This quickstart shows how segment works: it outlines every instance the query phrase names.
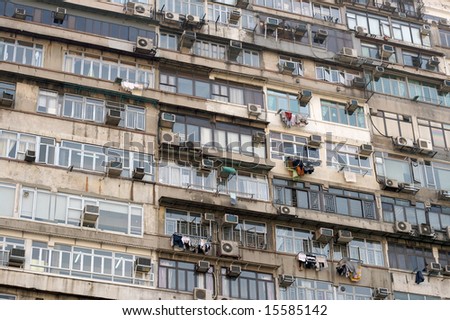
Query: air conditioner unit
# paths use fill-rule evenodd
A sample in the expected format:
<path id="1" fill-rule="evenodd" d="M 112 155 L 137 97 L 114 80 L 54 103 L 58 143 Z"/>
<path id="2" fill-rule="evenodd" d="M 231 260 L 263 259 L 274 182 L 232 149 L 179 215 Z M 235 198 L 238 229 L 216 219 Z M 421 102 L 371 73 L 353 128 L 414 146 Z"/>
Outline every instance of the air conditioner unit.
<path id="1" fill-rule="evenodd" d="M 196 39 L 196 33 L 192 31 L 189 31 L 185 30 L 181 36 L 180 39 L 180 46 L 186 48 L 192 48 L 193 45 Z"/>
<path id="2" fill-rule="evenodd" d="M 295 281 L 295 277 L 291 275 L 286 275 L 284 274 L 279 276 L 279 286 L 282 287 L 288 287 L 292 285 Z"/>
<path id="3" fill-rule="evenodd" d="M 239 222 L 239 217 L 238 215 L 230 214 L 226 213 L 225 215 L 224 213 L 224 221 L 223 219 L 224 224 L 238 224 Z"/>
<path id="4" fill-rule="evenodd" d="M 95 227 L 96 221 L 98 220 L 99 214 L 99 206 L 93 205 L 85 205 L 83 210 L 82 219 L 82 226 L 85 227 Z"/>
<path id="5" fill-rule="evenodd" d="M 210 263 L 207 261 L 198 261 L 196 265 L 195 270 L 200 273 L 207 273 L 210 268 Z"/>
<path id="6" fill-rule="evenodd" d="M 357 58 L 357 52 L 355 49 L 348 47 L 343 47 L 339 52 L 338 56 L 338 60 L 342 62 L 351 62 L 355 59 Z"/>
<path id="7" fill-rule="evenodd" d="M 320 241 L 318 242 L 326 243 L 330 241 L 333 237 L 334 236 L 334 232 L 333 229 L 325 228 L 320 228 L 316 230 L 315 235 L 315 240 Z"/>
<path id="8" fill-rule="evenodd" d="M 287 206 L 281 206 L 277 208 L 277 210 L 278 214 L 287 215 L 291 215 L 295 216 L 296 214 L 296 209 L 295 207 Z"/>
<path id="9" fill-rule="evenodd" d="M 279 62 L 279 69 L 283 74 L 290 75 L 296 70 L 297 66 L 298 65 L 294 62 L 290 61 Z"/>
<path id="10" fill-rule="evenodd" d="M 440 93 L 449 93 L 450 91 L 450 80 L 444 80 L 442 84 L 441 84 L 439 89 Z"/>
<path id="11" fill-rule="evenodd" d="M 442 267 L 440 263 L 432 262 L 426 266 L 426 270 L 430 273 L 428 274 L 440 274 L 442 271 Z"/>
<path id="12" fill-rule="evenodd" d="M 450 265 L 445 265 L 443 269 L 443 275 L 450 276 Z"/>
<path id="13" fill-rule="evenodd" d="M 402 18 L 407 18 L 407 14 L 403 12 L 398 12 L 398 16 Z"/>
<path id="14" fill-rule="evenodd" d="M 383 75 L 385 71 L 384 67 L 380 66 L 376 66 L 374 72 L 374 78 L 377 79 L 378 79 Z"/>
<path id="15" fill-rule="evenodd" d="M 354 77 L 352 80 L 352 86 L 358 88 L 362 88 L 363 90 L 366 86 L 366 81 L 364 77 Z"/>
<path id="16" fill-rule="evenodd" d="M 54 16 L 53 16 L 55 21 L 63 22 L 66 16 L 67 10 L 65 8 L 57 7 L 55 11 L 53 12 Z"/>
<path id="17" fill-rule="evenodd" d="M 339 230 L 338 232 L 336 241 L 339 243 L 348 243 L 352 241 L 353 239 L 352 232 L 347 230 Z"/>
<path id="18" fill-rule="evenodd" d="M 420 30 L 421 35 L 428 36 L 426 35 L 430 35 L 431 31 L 431 26 L 429 25 L 426 24 L 422 25 L 422 26 Z"/>
<path id="19" fill-rule="evenodd" d="M 265 132 L 254 132 L 252 136 L 252 142 L 255 144 L 264 144 L 266 140 L 266 136 Z"/>
<path id="20" fill-rule="evenodd" d="M 161 131 L 160 136 L 160 140 L 162 145 L 163 144 L 174 146 L 180 146 L 180 139 L 178 134 L 176 133 L 165 131 Z"/>
<path id="21" fill-rule="evenodd" d="M 214 169 L 215 161 L 210 159 L 202 159 L 200 167 L 201 170 L 206 171 L 210 171 Z"/>
<path id="22" fill-rule="evenodd" d="M 412 231 L 412 227 L 410 223 L 403 221 L 396 221 L 395 224 L 395 231 L 399 233 L 406 233 L 410 234 Z"/>
<path id="23" fill-rule="evenodd" d="M 422 64 L 422 60 L 420 56 L 416 56 L 418 57 L 412 57 L 412 65 L 415 67 L 420 68 Z"/>
<path id="24" fill-rule="evenodd" d="M 107 175 L 110 177 L 120 177 L 121 174 L 123 170 L 122 166 L 122 162 L 118 161 L 109 161 L 107 165 Z"/>
<path id="25" fill-rule="evenodd" d="M 362 35 L 364 36 L 368 34 L 368 31 L 366 27 L 361 26 L 357 26 L 356 25 L 355 30 L 358 35 Z"/>
<path id="26" fill-rule="evenodd" d="M 309 103 L 312 98 L 312 92 L 313 91 L 304 89 L 300 91 L 297 98 L 301 106 L 305 106 Z"/>
<path id="27" fill-rule="evenodd" d="M 380 54 L 381 58 L 386 59 L 388 59 L 391 55 L 395 53 L 395 50 L 393 46 L 384 44 L 381 47 Z"/>
<path id="28" fill-rule="evenodd" d="M 106 114 L 106 118 L 105 123 L 109 125 L 116 126 L 118 126 L 121 120 L 121 111 L 116 109 L 108 109 Z"/>
<path id="29" fill-rule="evenodd" d="M 385 179 L 384 183 L 383 184 L 383 189 L 387 190 L 391 190 L 398 191 L 400 188 L 398 181 L 393 179 Z"/>
<path id="30" fill-rule="evenodd" d="M 11 107 L 13 106 L 14 98 L 14 94 L 6 93 L 8 92 L 3 92 L 1 96 L 0 97 L 0 105 L 6 107 Z"/>
<path id="31" fill-rule="evenodd" d="M 205 289 L 201 288 L 194 288 L 193 293 L 193 299 L 196 300 L 212 300 L 212 291 L 210 290 Z"/>
<path id="32" fill-rule="evenodd" d="M 373 146 L 370 144 L 362 144 L 359 148 L 359 154 L 365 156 L 370 156 L 373 152 Z"/>
<path id="33" fill-rule="evenodd" d="M 180 21 L 180 17 L 178 13 L 170 12 L 165 12 L 164 15 L 164 21 L 170 23 L 178 24 Z"/>
<path id="34" fill-rule="evenodd" d="M 136 180 L 142 180 L 145 176 L 145 169 L 142 167 L 137 167 L 133 169 L 133 171 L 132 178 Z"/>
<path id="35" fill-rule="evenodd" d="M 399 183 L 400 189 L 401 193 L 416 194 L 420 189 L 421 188 L 412 183 L 411 184 L 407 183 L 401 183 L 400 185 Z"/>
<path id="36" fill-rule="evenodd" d="M 267 17 L 265 22 L 266 28 L 270 30 L 274 30 L 279 26 L 280 22 L 280 20 L 276 18 L 271 17 Z"/>
<path id="37" fill-rule="evenodd" d="M 152 6 L 145 4 L 133 2 L 127 2 L 125 8 L 125 12 L 126 14 L 136 16 L 150 18 L 152 9 L 153 9 Z"/>
<path id="38" fill-rule="evenodd" d="M 234 299 L 227 296 L 219 295 L 217 295 L 215 299 L 216 300 L 234 300 Z"/>
<path id="39" fill-rule="evenodd" d="M 27 162 L 35 162 L 36 158 L 36 152 L 33 150 L 31 150 L 27 149 L 25 153 L 24 161 L 25 160 Z"/>
<path id="40" fill-rule="evenodd" d="M 383 1 L 382 4 L 382 8 L 386 10 L 395 11 L 396 7 L 397 9 L 397 4 L 394 2 L 387 1 Z"/>
<path id="41" fill-rule="evenodd" d="M 417 145 L 421 152 L 432 152 L 433 150 L 432 142 L 429 140 L 419 138 L 418 140 L 417 138 Z"/>
<path id="42" fill-rule="evenodd" d="M 198 25 L 196 24 L 200 23 L 200 17 L 192 15 L 191 16 L 190 14 L 186 16 L 186 23 L 189 25 Z"/>
<path id="43" fill-rule="evenodd" d="M 261 114 L 262 113 L 262 109 L 261 105 L 253 104 L 248 104 L 247 108 L 249 116 L 250 115 L 256 115 L 256 116 Z"/>
<path id="44" fill-rule="evenodd" d="M 326 39 L 328 36 L 328 31 L 323 29 L 319 29 L 315 32 L 314 39 L 318 40 L 322 40 L 322 41 Z"/>
<path id="45" fill-rule="evenodd" d="M 211 213 L 207 212 L 203 214 L 202 221 L 208 222 L 209 223 L 211 221 L 215 221 L 215 217 L 214 213 Z"/>
<path id="46" fill-rule="evenodd" d="M 419 234 L 423 236 L 432 237 L 434 237 L 435 234 L 431 225 L 425 224 L 424 225 L 423 223 L 419 225 Z"/>
<path id="47" fill-rule="evenodd" d="M 171 113 L 163 112 L 162 111 L 160 118 L 160 123 L 159 123 L 161 127 L 166 128 L 172 129 L 174 124 L 176 121 L 176 115 Z"/>
<path id="48" fill-rule="evenodd" d="M 413 140 L 405 137 L 399 136 L 394 139 L 394 144 L 396 147 L 405 148 L 415 148 Z"/>
<path id="49" fill-rule="evenodd" d="M 220 241 L 219 256 L 226 257 L 231 257 L 238 258 L 239 256 L 239 243 L 235 241 L 222 240 Z"/>
<path id="50" fill-rule="evenodd" d="M 13 17 L 17 19 L 25 20 L 27 15 L 26 12 L 26 10 L 21 8 L 16 8 L 14 12 Z"/>
<path id="51" fill-rule="evenodd" d="M 226 274 L 229 277 L 239 277 L 239 276 L 241 273 L 241 267 L 239 266 L 234 265 L 230 265 L 227 269 Z"/>
<path id="52" fill-rule="evenodd" d="M 444 18 L 440 18 L 439 21 L 439 25 L 445 26 L 449 27 L 447 26 L 450 26 L 450 21 L 448 19 Z"/>
<path id="53" fill-rule="evenodd" d="M 180 142 L 180 147 L 187 148 L 185 149 L 192 150 L 199 150 L 203 147 L 202 146 L 200 141 L 194 141 L 188 140 L 181 143 Z"/>
<path id="54" fill-rule="evenodd" d="M 135 261 L 135 270 L 139 272 L 142 272 L 147 273 L 151 271 L 151 259 L 142 257 L 137 257 Z"/>
<path id="55" fill-rule="evenodd" d="M 351 99 L 353 100 L 348 101 L 346 106 L 346 110 L 348 114 L 352 115 L 359 107 L 358 102 L 356 99 Z"/>
<path id="56" fill-rule="evenodd" d="M 230 40 L 229 49 L 229 60 L 236 61 L 238 56 L 241 54 L 242 50 L 242 42 L 233 40 Z"/>
<path id="57" fill-rule="evenodd" d="M 427 65 L 433 67 L 438 67 L 440 63 L 440 61 L 438 57 L 436 56 L 431 56 L 429 60 L 428 61 Z"/>
<path id="58" fill-rule="evenodd" d="M 229 23 L 233 24 L 237 24 L 241 16 L 241 10 L 239 9 L 235 9 L 231 11 L 229 15 Z"/>
<path id="59" fill-rule="evenodd" d="M 247 8 L 249 4 L 249 0 L 237 0 L 236 5 L 236 7 L 240 8 L 245 9 Z"/>
<path id="60" fill-rule="evenodd" d="M 293 30 L 294 34 L 297 36 L 303 37 L 306 34 L 307 30 L 307 25 L 305 24 L 300 24 L 296 26 L 295 26 Z"/>
<path id="61" fill-rule="evenodd" d="M 148 54 L 152 55 L 156 54 L 156 49 L 153 45 L 153 40 L 151 39 L 138 36 L 137 39 L 136 44 L 134 48 L 134 51 L 137 53 Z"/>
<path id="62" fill-rule="evenodd" d="M 310 135 L 309 139 L 308 140 L 308 144 L 309 146 L 320 147 L 322 142 L 322 137 L 319 135 Z"/>
<path id="63" fill-rule="evenodd" d="M 9 252 L 8 266 L 22 268 L 25 263 L 25 249 L 21 248 L 11 248 Z"/>
<path id="64" fill-rule="evenodd" d="M 373 293 L 375 299 L 384 299 L 388 297 L 389 295 L 388 289 L 386 288 L 375 288 L 374 293 L 374 295 Z"/>

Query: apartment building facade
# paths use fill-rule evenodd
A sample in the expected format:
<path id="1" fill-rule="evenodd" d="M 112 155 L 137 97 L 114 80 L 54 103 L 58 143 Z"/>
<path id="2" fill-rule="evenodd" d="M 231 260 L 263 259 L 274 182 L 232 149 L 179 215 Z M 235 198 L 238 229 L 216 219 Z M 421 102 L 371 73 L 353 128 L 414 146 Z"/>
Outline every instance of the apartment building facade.
<path id="1" fill-rule="evenodd" d="M 280 299 L 450 299 L 450 59 L 450 8 L 446 2 L 406 0 L 305 1 L 240 0 L 40 1 L 0 0 L 0 246 L 0 299 Z"/>

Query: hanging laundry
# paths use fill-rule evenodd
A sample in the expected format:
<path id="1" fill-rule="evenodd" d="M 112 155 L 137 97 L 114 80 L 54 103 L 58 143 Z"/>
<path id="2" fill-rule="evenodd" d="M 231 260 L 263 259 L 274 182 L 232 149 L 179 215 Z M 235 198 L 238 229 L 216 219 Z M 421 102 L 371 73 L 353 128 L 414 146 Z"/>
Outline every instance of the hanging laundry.
<path id="1" fill-rule="evenodd" d="M 422 270 L 421 272 L 420 270 L 416 272 L 415 281 L 416 284 L 421 284 L 419 283 L 424 282 L 425 279 Z"/>
<path id="2" fill-rule="evenodd" d="M 182 236 L 177 234 L 173 234 L 171 238 L 171 246 L 174 247 L 184 248 L 184 244 L 182 240 Z"/>

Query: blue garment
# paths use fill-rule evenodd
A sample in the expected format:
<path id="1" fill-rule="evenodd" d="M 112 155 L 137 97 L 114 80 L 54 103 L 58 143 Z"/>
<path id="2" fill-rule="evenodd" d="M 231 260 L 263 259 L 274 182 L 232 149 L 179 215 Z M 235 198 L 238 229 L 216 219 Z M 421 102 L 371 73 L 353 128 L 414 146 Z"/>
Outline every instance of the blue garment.
<path id="1" fill-rule="evenodd" d="M 419 284 L 425 280 L 423 275 L 422 271 L 418 270 L 420 271 L 417 271 L 415 279 L 415 283 L 418 284 Z"/>

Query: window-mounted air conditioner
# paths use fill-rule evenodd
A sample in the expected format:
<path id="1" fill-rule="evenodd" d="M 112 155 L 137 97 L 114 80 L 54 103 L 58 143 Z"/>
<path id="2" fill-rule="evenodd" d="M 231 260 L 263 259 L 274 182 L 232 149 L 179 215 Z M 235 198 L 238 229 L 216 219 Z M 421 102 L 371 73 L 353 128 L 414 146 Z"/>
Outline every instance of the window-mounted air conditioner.
<path id="1" fill-rule="evenodd" d="M 133 171 L 132 178 L 136 180 L 142 180 L 145 176 L 145 171 L 144 167 L 137 167 L 133 169 Z"/>
<path id="2" fill-rule="evenodd" d="M 170 12 L 165 12 L 164 15 L 164 21 L 169 23 L 178 24 L 180 21 L 180 17 L 178 13 Z"/>
<path id="3" fill-rule="evenodd" d="M 237 0 L 236 5 L 236 7 L 240 8 L 245 9 L 247 8 L 249 4 L 249 0 Z"/>
<path id="4" fill-rule="evenodd" d="M 212 297 L 213 295 L 211 290 L 209 290 L 201 288 L 194 288 L 193 293 L 193 299 L 196 300 L 212 300 Z"/>
<path id="5" fill-rule="evenodd" d="M 234 265 L 230 265 L 227 269 L 226 274 L 229 277 L 234 277 L 232 278 L 239 277 L 241 273 L 241 267 L 239 266 Z"/>
<path id="6" fill-rule="evenodd" d="M 427 24 L 426 24 L 422 25 L 422 26 L 420 30 L 421 35 L 428 36 L 426 35 L 430 35 L 431 31 L 431 26 Z"/>
<path id="7" fill-rule="evenodd" d="M 412 58 L 412 66 L 417 67 L 415 68 L 420 68 L 422 64 L 422 58 L 419 56 L 415 56 L 413 57 Z"/>
<path id="8" fill-rule="evenodd" d="M 359 107 L 358 100 L 354 99 L 353 99 L 349 101 L 348 101 L 346 105 L 346 110 L 348 114 L 352 115 Z"/>
<path id="9" fill-rule="evenodd" d="M 280 20 L 276 18 L 271 17 L 267 17 L 265 23 L 267 29 L 274 30 L 279 26 L 280 22 Z"/>
<path id="10" fill-rule="evenodd" d="M 240 18 L 241 18 L 241 10 L 239 9 L 233 9 L 229 14 L 229 23 L 233 24 L 237 24 L 238 23 Z"/>
<path id="11" fill-rule="evenodd" d="M 374 77 L 375 79 L 379 79 L 384 73 L 385 71 L 384 67 L 380 66 L 376 66 L 374 70 Z"/>
<path id="12" fill-rule="evenodd" d="M 354 77 L 351 83 L 353 87 L 364 89 L 366 86 L 366 81 L 364 77 Z"/>
<path id="13" fill-rule="evenodd" d="M 395 50 L 393 46 L 384 44 L 381 46 L 380 53 L 381 58 L 386 59 L 387 59 L 395 53 Z"/>
<path id="14" fill-rule="evenodd" d="M 137 257 L 135 261 L 135 270 L 139 272 L 143 272 L 146 273 L 150 272 L 151 268 L 151 258 Z"/>
<path id="15" fill-rule="evenodd" d="M 433 150 L 432 142 L 429 140 L 419 138 L 418 140 L 417 138 L 417 145 L 421 152 L 432 152 Z"/>
<path id="16" fill-rule="evenodd" d="M 17 268 L 23 267 L 23 266 L 25 262 L 25 249 L 21 248 L 13 248 L 9 250 L 8 266 L 15 267 L 19 267 Z"/>
<path id="17" fill-rule="evenodd" d="M 150 18 L 153 8 L 152 5 L 134 2 L 127 2 L 125 6 L 125 12 L 126 14 L 135 16 L 142 17 Z"/>
<path id="18" fill-rule="evenodd" d="M 225 215 L 224 213 L 224 223 L 227 224 L 238 224 L 239 222 L 239 217 L 238 215 L 230 214 L 226 213 Z"/>
<path id="19" fill-rule="evenodd" d="M 445 18 L 440 18 L 439 21 L 439 25 L 444 26 L 445 26 L 449 27 L 450 25 L 450 20 Z"/>
<path id="20" fill-rule="evenodd" d="M 180 146 L 180 138 L 178 134 L 176 133 L 171 132 L 167 131 L 161 131 L 160 136 L 160 140 L 161 144 L 169 145 L 174 146 Z"/>
<path id="21" fill-rule="evenodd" d="M 262 109 L 261 105 L 255 104 L 250 104 L 252 103 L 248 104 L 247 109 L 249 115 L 253 115 L 257 116 L 261 114 L 262 113 Z"/>
<path id="22" fill-rule="evenodd" d="M 206 222 L 215 221 L 215 217 L 214 213 L 211 213 L 207 212 L 203 214 L 203 215 L 202 221 L 208 221 Z"/>
<path id="23" fill-rule="evenodd" d="M 154 47 L 153 43 L 153 39 L 141 37 L 139 35 L 137 38 L 136 44 L 134 48 L 134 51 L 137 53 L 147 54 L 152 55 L 156 54 L 156 47 Z"/>
<path id="24" fill-rule="evenodd" d="M 266 141 L 266 136 L 265 132 L 254 132 L 252 136 L 252 142 L 256 144 L 264 144 Z"/>
<path id="25" fill-rule="evenodd" d="M 444 274 L 442 275 L 449 276 L 450 276 L 450 265 L 445 265 L 442 272 Z"/>
<path id="26" fill-rule="evenodd" d="M 121 120 L 121 115 L 122 117 L 121 111 L 116 109 L 107 109 L 105 124 L 106 124 L 114 126 L 118 126 Z"/>
<path id="27" fill-rule="evenodd" d="M 374 295 L 374 298 L 379 300 L 387 298 L 389 295 L 388 289 L 386 288 L 375 288 L 373 295 Z"/>
<path id="28" fill-rule="evenodd" d="M 11 108 L 13 106 L 14 98 L 14 94 L 6 93 L 8 92 L 3 92 L 0 97 L 0 105 L 2 106 Z"/>
<path id="29" fill-rule="evenodd" d="M 322 137 L 319 135 L 310 135 L 309 139 L 308 140 L 308 145 L 311 146 L 316 147 L 320 147 L 322 143 Z"/>
<path id="30" fill-rule="evenodd" d="M 442 84 L 441 84 L 439 89 L 440 93 L 449 93 L 450 91 L 450 80 L 444 80 Z"/>
<path id="31" fill-rule="evenodd" d="M 235 241 L 223 240 L 221 240 L 220 243 L 219 252 L 219 256 L 224 257 L 231 257 L 238 258 L 239 256 L 239 243 Z"/>
<path id="32" fill-rule="evenodd" d="M 313 91 L 304 89 L 300 91 L 298 95 L 298 100 L 301 106 L 305 106 L 309 103 L 312 98 L 312 92 Z"/>
<path id="33" fill-rule="evenodd" d="M 321 40 L 321 41 L 325 40 L 328 36 L 328 31 L 323 29 L 319 29 L 315 32 L 314 37 L 314 39 L 317 40 Z"/>
<path id="34" fill-rule="evenodd" d="M 215 161 L 210 159 L 202 159 L 201 162 L 200 166 L 200 170 L 206 171 L 210 171 L 214 169 L 215 163 Z"/>
<path id="35" fill-rule="evenodd" d="M 424 224 L 423 223 L 419 225 L 419 234 L 422 236 L 430 237 L 434 237 L 435 234 L 433 228 L 430 226 L 432 225 Z"/>
<path id="36" fill-rule="evenodd" d="M 291 215 L 295 216 L 296 214 L 296 209 L 295 207 L 287 206 L 279 206 L 277 209 L 278 214 L 287 215 Z"/>
<path id="37" fill-rule="evenodd" d="M 359 154 L 365 156 L 370 156 L 373 152 L 373 146 L 370 144 L 362 144 L 359 148 Z"/>
<path id="38" fill-rule="evenodd" d="M 27 149 L 25 153 L 24 160 L 27 162 L 31 162 L 29 163 L 35 162 L 36 158 L 36 152 L 33 150 L 31 150 Z"/>
<path id="39" fill-rule="evenodd" d="M 176 121 L 176 115 L 171 113 L 163 112 L 162 111 L 160 118 L 160 126 L 164 128 L 172 129 L 174 124 Z"/>
<path id="40" fill-rule="evenodd" d="M 96 221 L 98 220 L 99 214 L 99 206 L 93 205 L 85 205 L 83 210 L 82 219 L 82 226 L 87 227 L 95 227 Z"/>
<path id="41" fill-rule="evenodd" d="M 21 8 L 16 8 L 13 15 L 14 18 L 22 20 L 25 20 L 27 15 L 26 12 L 26 10 Z"/>
<path id="42" fill-rule="evenodd" d="M 450 201 L 450 191 L 444 190 L 439 190 L 438 193 L 438 198 L 439 200 L 443 200 Z"/>
<path id="43" fill-rule="evenodd" d="M 107 164 L 107 175 L 110 177 L 119 177 L 121 174 L 123 170 L 123 166 L 121 161 L 109 161 Z"/>
<path id="44" fill-rule="evenodd" d="M 192 31 L 190 31 L 184 30 L 180 38 L 180 46 L 186 48 L 191 49 L 196 39 L 196 33 Z"/>
<path id="45" fill-rule="evenodd" d="M 431 67 L 438 67 L 440 63 L 440 61 L 438 57 L 436 56 L 431 56 L 429 60 L 428 61 L 427 65 Z"/>
<path id="46" fill-rule="evenodd" d="M 360 35 L 364 36 L 368 34 L 368 29 L 365 27 L 361 26 L 357 26 L 356 25 L 355 30 L 358 35 Z"/>
<path id="47" fill-rule="evenodd" d="M 338 232 L 336 240 L 339 243 L 348 243 L 352 241 L 353 239 L 352 232 L 347 230 L 338 230 Z"/>
<path id="48" fill-rule="evenodd" d="M 55 22 L 57 22 L 62 23 L 64 20 L 66 16 L 67 10 L 65 8 L 57 7 L 55 11 L 53 11 L 53 17 Z"/>
<path id="49" fill-rule="evenodd" d="M 296 70 L 297 66 L 298 65 L 294 62 L 290 61 L 283 61 L 283 62 L 278 63 L 280 72 L 287 75 L 292 75 L 292 73 Z"/>
<path id="50" fill-rule="evenodd" d="M 432 262 L 426 266 L 426 270 L 430 273 L 428 274 L 440 274 L 442 271 L 442 267 L 440 263 Z"/>
<path id="51" fill-rule="evenodd" d="M 242 42 L 234 40 L 230 40 L 229 49 L 229 57 L 228 55 L 229 60 L 234 61 L 236 61 L 239 55 L 241 54 L 242 50 Z"/>
<path id="52" fill-rule="evenodd" d="M 325 243 L 329 242 L 333 237 L 334 236 L 334 232 L 333 229 L 325 228 L 320 228 L 316 230 L 315 235 L 315 240 L 320 242 Z"/>
<path id="53" fill-rule="evenodd" d="M 207 261 L 198 261 L 195 267 L 195 270 L 200 273 L 207 273 L 210 268 L 210 263 Z"/>
<path id="54" fill-rule="evenodd" d="M 395 224 L 395 231 L 399 233 L 405 233 L 410 234 L 412 231 L 412 227 L 410 223 L 403 221 L 396 221 Z"/>
<path id="55" fill-rule="evenodd" d="M 284 274 L 279 276 L 279 286 L 282 287 L 288 287 L 292 285 L 295 281 L 295 277 L 291 275 L 286 275 Z"/>
<path id="56" fill-rule="evenodd" d="M 306 24 L 299 24 L 295 26 L 293 30 L 294 34 L 297 36 L 303 37 L 306 33 L 308 29 Z"/>

